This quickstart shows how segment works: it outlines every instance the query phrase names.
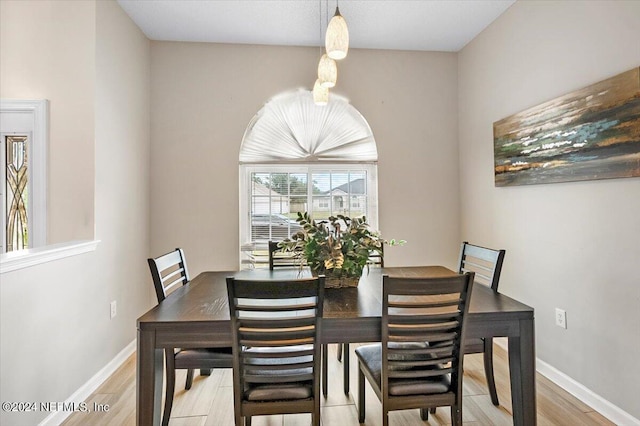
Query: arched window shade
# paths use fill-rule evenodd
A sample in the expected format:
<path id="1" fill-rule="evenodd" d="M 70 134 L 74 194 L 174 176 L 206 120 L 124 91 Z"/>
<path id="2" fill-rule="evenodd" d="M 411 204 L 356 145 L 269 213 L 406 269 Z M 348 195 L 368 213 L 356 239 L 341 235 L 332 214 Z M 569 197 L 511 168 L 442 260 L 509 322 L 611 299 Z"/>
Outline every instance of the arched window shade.
<path id="1" fill-rule="evenodd" d="M 305 90 L 298 90 L 275 96 L 256 114 L 245 131 L 239 157 L 241 163 L 341 161 L 356 162 L 370 162 L 377 161 L 377 152 L 375 140 L 368 124 L 362 115 L 343 97 L 331 93 L 330 102 L 324 106 L 318 106 L 314 104 L 311 91 Z"/>

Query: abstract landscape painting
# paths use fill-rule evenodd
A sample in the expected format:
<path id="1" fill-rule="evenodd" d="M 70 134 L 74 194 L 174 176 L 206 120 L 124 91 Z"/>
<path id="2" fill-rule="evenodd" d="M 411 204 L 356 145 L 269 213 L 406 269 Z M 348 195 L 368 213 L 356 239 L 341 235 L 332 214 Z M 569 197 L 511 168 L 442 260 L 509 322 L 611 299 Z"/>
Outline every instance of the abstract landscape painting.
<path id="1" fill-rule="evenodd" d="M 640 71 L 639 67 L 508 117 L 494 123 L 495 186 L 503 186 L 550 183 L 640 176 Z"/>

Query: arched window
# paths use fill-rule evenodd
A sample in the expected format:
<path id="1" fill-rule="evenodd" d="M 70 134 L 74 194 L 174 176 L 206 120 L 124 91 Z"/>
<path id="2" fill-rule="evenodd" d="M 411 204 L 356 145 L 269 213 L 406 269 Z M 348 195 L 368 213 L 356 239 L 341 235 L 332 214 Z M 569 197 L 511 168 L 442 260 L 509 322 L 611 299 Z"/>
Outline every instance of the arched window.
<path id="1" fill-rule="evenodd" d="M 278 95 L 265 104 L 250 122 L 244 135 L 240 152 L 240 208 L 241 212 L 240 231 L 243 253 L 264 251 L 269 240 L 282 240 L 300 229 L 295 221 L 297 213 L 307 211 L 318 221 L 340 213 L 350 217 L 366 216 L 369 223 L 377 229 L 377 151 L 374 137 L 366 120 L 345 98 L 333 94 L 327 106 L 315 106 L 311 91 L 299 90 Z"/>

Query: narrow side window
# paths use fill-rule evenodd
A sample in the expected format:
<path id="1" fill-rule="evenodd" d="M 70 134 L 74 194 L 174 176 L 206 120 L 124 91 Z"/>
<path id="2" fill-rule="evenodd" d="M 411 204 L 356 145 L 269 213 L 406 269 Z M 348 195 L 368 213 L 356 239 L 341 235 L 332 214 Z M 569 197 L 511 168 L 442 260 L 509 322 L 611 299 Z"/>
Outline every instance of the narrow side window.
<path id="1" fill-rule="evenodd" d="M 47 142 L 48 132 L 48 104 L 46 100 L 2 100 L 0 107 L 0 199 L 2 211 L 1 229 L 2 233 L 0 252 L 5 253 L 46 245 L 46 175 Z"/>

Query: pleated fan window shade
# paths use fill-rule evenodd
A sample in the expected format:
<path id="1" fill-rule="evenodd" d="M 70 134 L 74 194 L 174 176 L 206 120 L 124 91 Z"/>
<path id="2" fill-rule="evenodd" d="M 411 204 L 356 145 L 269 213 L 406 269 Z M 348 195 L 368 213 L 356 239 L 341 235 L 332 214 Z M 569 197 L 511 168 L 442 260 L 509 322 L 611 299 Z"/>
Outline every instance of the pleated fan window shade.
<path id="1" fill-rule="evenodd" d="M 345 98 L 332 93 L 328 104 L 324 106 L 314 105 L 312 93 L 306 89 L 275 96 L 254 117 L 245 132 L 239 158 L 241 163 L 290 162 L 336 161 L 361 162 L 370 162 L 377 161 L 377 152 L 375 140 L 368 124 L 362 115 Z"/>

